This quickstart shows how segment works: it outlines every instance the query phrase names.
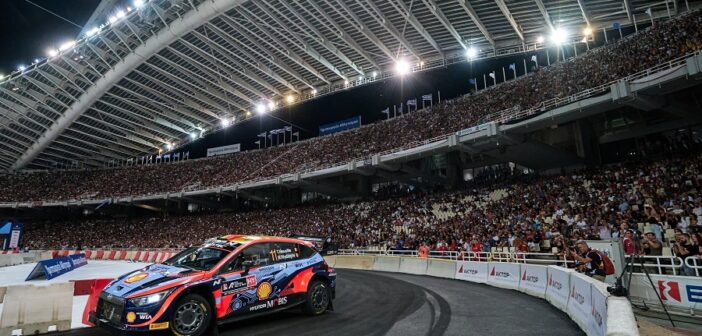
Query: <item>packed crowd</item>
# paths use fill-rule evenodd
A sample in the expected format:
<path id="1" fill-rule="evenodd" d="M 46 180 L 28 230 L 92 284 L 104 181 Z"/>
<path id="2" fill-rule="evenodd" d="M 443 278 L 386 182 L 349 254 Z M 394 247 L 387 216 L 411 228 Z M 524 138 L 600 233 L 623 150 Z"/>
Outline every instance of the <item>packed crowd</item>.
<path id="1" fill-rule="evenodd" d="M 95 170 L 43 172 L 0 175 L 0 202 L 58 200 L 83 198 L 100 199 L 117 196 L 150 194 L 179 191 L 187 187 L 212 187 L 265 177 L 271 177 L 300 170 L 345 162 L 432 138 L 487 122 L 490 114 L 509 109 L 525 110 L 536 107 L 542 102 L 552 98 L 563 97 L 624 77 L 702 48 L 702 13 L 694 12 L 655 26 L 630 37 L 591 51 L 579 57 L 538 69 L 529 75 L 419 111 L 352 130 L 283 146 L 239 153 L 229 156 L 195 160 L 178 163 Z"/>
<path id="2" fill-rule="evenodd" d="M 492 247 L 512 247 L 518 251 L 549 252 L 562 256 L 580 239 L 594 240 L 622 237 L 627 254 L 661 255 L 664 228 L 676 229 L 675 239 L 669 242 L 673 253 L 681 257 L 700 256 L 702 208 L 702 155 L 693 155 L 685 158 L 665 159 L 651 163 L 621 164 L 551 176 L 523 175 L 503 180 L 502 184 L 479 186 L 469 185 L 456 191 L 410 191 L 406 188 L 387 189 L 375 200 L 350 203 L 327 202 L 297 207 L 175 217 L 28 223 L 23 245 L 29 248 L 177 248 L 198 244 L 210 237 L 232 233 L 282 235 L 287 236 L 299 234 L 329 237 L 341 248 L 417 249 L 422 244 L 428 244 L 433 251 L 490 251 Z M 650 232 L 639 232 L 636 223 L 648 223 Z"/>

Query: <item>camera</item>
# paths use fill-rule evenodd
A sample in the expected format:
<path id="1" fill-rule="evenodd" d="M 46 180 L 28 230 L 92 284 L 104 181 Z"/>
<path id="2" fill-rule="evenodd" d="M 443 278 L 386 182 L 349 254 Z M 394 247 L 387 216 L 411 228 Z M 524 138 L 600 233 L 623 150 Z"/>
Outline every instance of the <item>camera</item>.
<path id="1" fill-rule="evenodd" d="M 608 285 L 607 290 L 611 295 L 619 297 L 625 297 L 627 294 L 627 290 L 623 285 L 621 277 L 616 280 L 616 281 L 614 286 L 609 286 Z"/>

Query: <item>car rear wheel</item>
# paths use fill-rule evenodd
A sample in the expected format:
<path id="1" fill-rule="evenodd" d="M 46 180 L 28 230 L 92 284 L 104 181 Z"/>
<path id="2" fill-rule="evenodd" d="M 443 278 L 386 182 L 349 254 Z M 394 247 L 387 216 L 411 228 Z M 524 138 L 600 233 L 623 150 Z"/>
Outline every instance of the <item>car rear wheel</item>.
<path id="1" fill-rule="evenodd" d="M 188 336 L 199 336 L 204 335 L 208 328 L 211 320 L 211 311 L 209 303 L 206 299 L 199 295 L 195 294 L 188 294 L 181 299 L 176 306 L 172 316 L 171 325 L 171 330 L 175 335 Z"/>
<path id="2" fill-rule="evenodd" d="M 308 288 L 306 301 L 303 307 L 303 312 L 309 315 L 313 316 L 320 315 L 326 312 L 330 302 L 330 296 L 328 286 L 325 282 L 315 280 L 311 282 Z"/>

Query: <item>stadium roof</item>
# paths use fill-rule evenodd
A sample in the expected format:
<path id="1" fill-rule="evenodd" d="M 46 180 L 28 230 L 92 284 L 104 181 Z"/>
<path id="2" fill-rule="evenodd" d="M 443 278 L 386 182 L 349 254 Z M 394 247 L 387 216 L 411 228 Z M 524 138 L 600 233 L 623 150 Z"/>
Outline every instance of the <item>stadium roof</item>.
<path id="1" fill-rule="evenodd" d="M 80 162 L 88 166 L 103 166 L 111 160 L 156 153 L 165 146 L 178 146 L 201 134 L 225 127 L 234 119 L 238 122 L 253 115 L 271 102 L 283 105 L 288 99 L 298 101 L 393 75 L 395 63 L 403 59 L 416 68 L 443 65 L 449 59 L 464 60 L 467 48 L 475 48 L 481 57 L 520 52 L 535 48 L 540 37 L 560 27 L 569 31 L 573 41 L 582 38 L 582 29 L 589 24 L 595 30 L 615 23 L 630 24 L 633 12 L 639 21 L 648 20 L 644 12 L 650 7 L 665 14 L 667 1 L 551 0 L 204 0 L 134 0 L 131 7 L 111 9 L 112 16 L 102 18 L 103 26 L 85 29 L 80 41 L 54 46 L 47 58 L 0 80 L 0 169 L 53 168 L 59 163 Z M 670 3 L 670 12 L 679 10 Z"/>

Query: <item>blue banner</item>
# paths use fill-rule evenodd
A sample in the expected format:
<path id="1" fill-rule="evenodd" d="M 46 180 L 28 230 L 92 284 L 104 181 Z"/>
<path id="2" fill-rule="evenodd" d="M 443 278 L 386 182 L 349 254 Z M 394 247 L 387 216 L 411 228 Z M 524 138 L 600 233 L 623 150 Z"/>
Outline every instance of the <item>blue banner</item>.
<path id="1" fill-rule="evenodd" d="M 66 257 L 61 257 L 39 261 L 37 264 L 25 280 L 26 281 L 33 280 L 39 278 L 45 278 L 46 280 L 50 280 L 61 275 L 69 272 L 88 263 L 84 252 Z"/>
<path id="2" fill-rule="evenodd" d="M 351 118 L 319 126 L 319 135 L 321 136 L 335 133 L 350 129 L 357 128 L 361 126 L 361 116 L 358 116 Z"/>

